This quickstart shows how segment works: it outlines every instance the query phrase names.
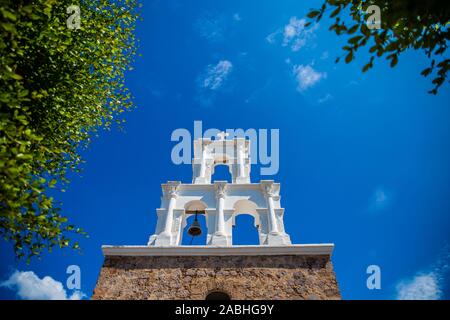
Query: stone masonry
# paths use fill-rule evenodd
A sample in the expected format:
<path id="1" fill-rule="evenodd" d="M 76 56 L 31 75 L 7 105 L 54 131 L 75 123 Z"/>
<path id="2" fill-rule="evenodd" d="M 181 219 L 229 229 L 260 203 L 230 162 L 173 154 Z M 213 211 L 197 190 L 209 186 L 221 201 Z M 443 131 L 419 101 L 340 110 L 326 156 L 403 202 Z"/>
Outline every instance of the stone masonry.
<path id="1" fill-rule="evenodd" d="M 135 299 L 150 300 L 173 299 L 204 300 L 207 294 L 213 291 L 219 291 L 227 293 L 233 300 L 240 299 L 244 300 L 267 299 L 340 299 L 340 293 L 329 255 L 278 255 L 234 256 L 110 256 L 106 255 L 92 299 Z"/>

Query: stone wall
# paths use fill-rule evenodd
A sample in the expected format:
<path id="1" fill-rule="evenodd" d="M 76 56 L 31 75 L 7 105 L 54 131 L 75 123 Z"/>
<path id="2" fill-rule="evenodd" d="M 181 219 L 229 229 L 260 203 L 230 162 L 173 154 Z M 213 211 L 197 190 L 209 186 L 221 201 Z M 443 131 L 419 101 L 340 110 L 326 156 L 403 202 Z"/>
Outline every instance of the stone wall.
<path id="1" fill-rule="evenodd" d="M 233 299 L 341 299 L 338 286 L 329 256 L 279 255 L 260 255 L 258 256 L 106 256 L 92 299 L 205 299 L 206 295 L 213 291 L 221 291 L 226 293 Z"/>

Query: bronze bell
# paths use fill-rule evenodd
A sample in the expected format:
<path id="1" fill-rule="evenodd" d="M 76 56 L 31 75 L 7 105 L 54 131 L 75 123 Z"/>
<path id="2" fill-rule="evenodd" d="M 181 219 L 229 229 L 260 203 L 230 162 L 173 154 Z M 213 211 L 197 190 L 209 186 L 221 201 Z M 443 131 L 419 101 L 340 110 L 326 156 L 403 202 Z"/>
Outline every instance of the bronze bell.
<path id="1" fill-rule="evenodd" d="M 195 218 L 195 219 L 192 224 L 189 228 L 187 233 L 193 237 L 201 235 L 202 231 L 199 223 L 197 219 L 197 213 L 196 211 Z"/>

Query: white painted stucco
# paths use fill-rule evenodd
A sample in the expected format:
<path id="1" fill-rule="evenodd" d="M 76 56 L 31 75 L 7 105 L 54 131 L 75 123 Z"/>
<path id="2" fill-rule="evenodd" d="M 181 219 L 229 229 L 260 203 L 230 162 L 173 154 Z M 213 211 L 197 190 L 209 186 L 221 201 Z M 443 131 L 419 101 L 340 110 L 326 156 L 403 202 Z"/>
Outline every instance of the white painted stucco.
<path id="1" fill-rule="evenodd" d="M 253 215 L 258 232 L 260 245 L 278 246 L 291 244 L 290 237 L 285 231 L 283 219 L 284 211 L 280 203 L 280 184 L 270 180 L 262 180 L 258 183 L 250 183 L 250 172 L 249 141 L 242 138 L 226 140 L 223 134 L 219 140 L 201 139 L 194 140 L 193 179 L 193 184 L 187 184 L 176 181 L 172 181 L 162 184 L 162 193 L 161 204 L 157 211 L 157 223 L 155 233 L 149 237 L 148 246 L 181 246 L 183 230 L 186 226 L 186 219 L 197 210 L 205 214 L 207 229 L 207 236 L 206 245 L 213 246 L 232 246 L 232 227 L 235 222 L 235 217 L 241 214 L 248 214 Z M 215 165 L 224 164 L 229 166 L 232 177 L 232 184 L 225 181 L 211 181 Z"/>

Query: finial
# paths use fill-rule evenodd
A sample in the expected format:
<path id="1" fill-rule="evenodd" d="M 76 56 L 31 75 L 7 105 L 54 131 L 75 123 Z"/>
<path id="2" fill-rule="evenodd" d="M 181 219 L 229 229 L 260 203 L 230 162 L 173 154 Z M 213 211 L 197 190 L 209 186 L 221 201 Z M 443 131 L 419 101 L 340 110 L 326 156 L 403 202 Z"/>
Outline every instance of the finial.
<path id="1" fill-rule="evenodd" d="M 217 137 L 219 137 L 220 142 L 221 141 L 225 140 L 225 138 L 229 136 L 229 133 L 227 133 L 223 131 L 219 133 L 218 132 Z"/>

